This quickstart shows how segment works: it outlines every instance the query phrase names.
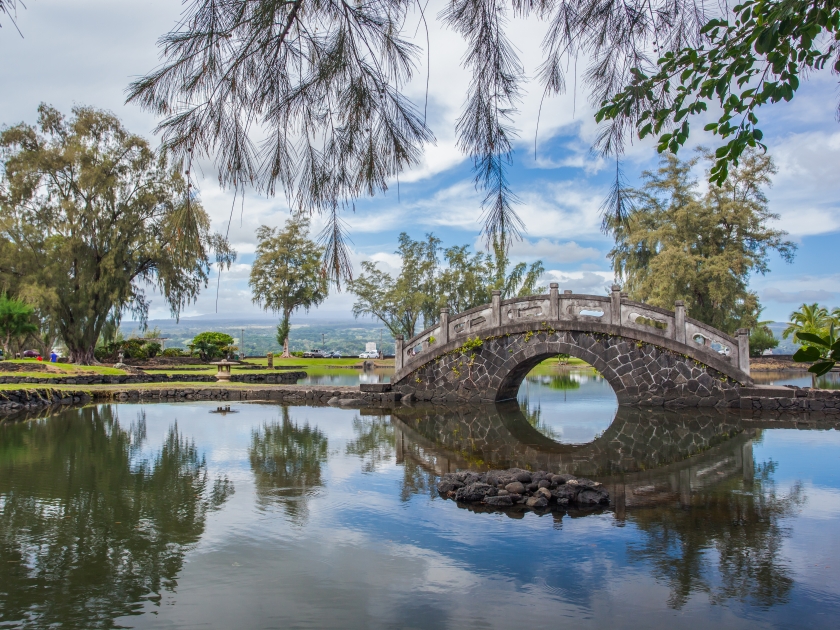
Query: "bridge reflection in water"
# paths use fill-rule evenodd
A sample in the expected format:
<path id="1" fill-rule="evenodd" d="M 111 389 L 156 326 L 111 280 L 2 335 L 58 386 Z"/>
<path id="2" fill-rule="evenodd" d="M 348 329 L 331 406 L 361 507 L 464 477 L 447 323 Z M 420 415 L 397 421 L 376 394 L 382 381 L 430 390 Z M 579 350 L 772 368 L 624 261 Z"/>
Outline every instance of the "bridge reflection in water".
<path id="1" fill-rule="evenodd" d="M 625 508 L 671 502 L 690 505 L 692 493 L 735 477 L 751 481 L 754 471 L 752 443 L 759 430 L 745 427 L 739 416 L 711 409 L 687 414 L 658 409 L 619 408 L 611 425 L 590 443 L 578 445 L 558 443 L 536 429 L 537 418 L 527 416 L 516 402 L 495 405 L 443 408 L 400 408 L 388 411 L 393 425 L 397 463 L 409 461 L 436 475 L 467 469 L 474 470 L 504 469 L 514 467 L 589 477 L 604 483 L 611 495 L 613 505 L 620 518 Z"/>

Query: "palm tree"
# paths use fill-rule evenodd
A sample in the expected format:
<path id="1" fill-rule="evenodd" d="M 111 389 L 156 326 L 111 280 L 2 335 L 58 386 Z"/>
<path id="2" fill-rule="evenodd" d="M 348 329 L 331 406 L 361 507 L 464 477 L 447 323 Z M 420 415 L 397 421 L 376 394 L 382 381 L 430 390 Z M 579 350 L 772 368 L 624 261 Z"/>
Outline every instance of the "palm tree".
<path id="1" fill-rule="evenodd" d="M 798 310 L 791 313 L 788 327 L 783 331 L 782 335 L 786 340 L 792 333 L 794 342 L 800 342 L 798 337 L 799 333 L 810 333 L 818 335 L 824 335 L 836 316 L 840 314 L 840 309 L 835 308 L 831 315 L 826 307 L 821 306 L 817 303 L 807 304 L 803 303 Z"/>

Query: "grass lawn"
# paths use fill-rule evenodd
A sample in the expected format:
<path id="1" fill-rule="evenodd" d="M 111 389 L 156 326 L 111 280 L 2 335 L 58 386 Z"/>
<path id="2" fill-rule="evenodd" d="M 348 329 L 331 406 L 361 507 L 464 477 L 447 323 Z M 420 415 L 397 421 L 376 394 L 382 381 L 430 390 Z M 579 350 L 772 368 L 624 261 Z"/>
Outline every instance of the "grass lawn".
<path id="1" fill-rule="evenodd" d="M 554 357 L 542 362 L 533 368 L 529 374 L 534 376 L 555 375 L 561 370 L 567 368 L 590 368 L 595 369 L 591 365 L 580 359 L 575 358 L 561 359 Z"/>
<path id="2" fill-rule="evenodd" d="M 291 359 L 275 359 L 275 365 L 306 371 L 309 376 L 341 375 L 348 376 L 356 376 L 363 360 L 355 359 L 311 359 L 293 358 Z M 105 375 L 124 375 L 125 371 L 108 366 L 81 366 L 70 364 L 58 364 L 37 362 L 34 358 L 9 361 L 16 363 L 46 365 L 49 371 L 0 372 L 0 375 L 43 378 L 57 378 L 96 374 Z M 592 366 L 579 359 L 573 358 L 561 360 L 555 357 L 543 361 L 529 373 L 535 375 L 552 375 L 564 367 L 585 368 Z M 216 374 L 216 366 L 208 365 L 199 370 L 171 368 L 149 370 L 150 374 L 183 375 Z M 85 386 L 70 385 L 27 384 L 0 384 L 0 390 L 10 390 L 24 388 L 34 388 L 46 386 L 64 389 L 78 389 Z M 199 383 L 185 381 L 170 383 L 135 384 L 131 387 L 171 387 L 177 383 L 182 387 L 200 387 L 215 386 L 215 383 Z M 235 374 L 277 374 L 280 370 L 258 369 L 242 369 L 234 366 L 231 371 Z M 395 362 L 391 359 L 374 362 L 378 368 L 393 368 Z M 250 359 L 246 362 L 253 365 L 267 366 L 266 359 Z M 127 385 L 98 385 L 89 387 L 104 388 L 123 388 Z M 239 386 L 261 386 L 257 384 L 229 383 L 224 387 Z"/>
<path id="3" fill-rule="evenodd" d="M 361 366 L 364 360 L 357 358 L 327 359 L 300 358 L 294 357 L 286 359 L 275 356 L 273 360 L 275 366 L 291 366 L 304 368 L 309 367 L 341 367 L 346 368 L 350 367 Z M 394 359 L 386 359 L 380 360 L 376 359 L 375 363 L 377 367 L 394 367 Z M 267 359 L 263 358 L 248 358 L 245 363 L 256 365 L 267 366 Z"/>
<path id="4" fill-rule="evenodd" d="M 49 377 L 59 378 L 63 377 L 95 374 L 104 375 L 124 375 L 125 371 L 108 366 L 82 366 L 66 363 L 52 363 L 45 361 L 40 362 L 35 359 L 15 359 L 2 361 L 8 363 L 36 366 L 45 366 L 48 371 L 33 370 L 31 371 L 24 370 L 20 371 L 0 371 L 0 375 L 9 376 L 26 376 L 51 378 Z"/>

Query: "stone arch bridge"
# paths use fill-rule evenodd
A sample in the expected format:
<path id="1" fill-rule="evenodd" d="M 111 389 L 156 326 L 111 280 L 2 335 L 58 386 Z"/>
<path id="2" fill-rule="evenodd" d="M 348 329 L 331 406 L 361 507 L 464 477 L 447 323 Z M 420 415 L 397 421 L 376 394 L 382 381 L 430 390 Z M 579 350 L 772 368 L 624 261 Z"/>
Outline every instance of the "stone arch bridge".
<path id="1" fill-rule="evenodd" d="M 753 385 L 749 372 L 749 330 L 739 329 L 737 339 L 687 316 L 682 302 L 676 303 L 674 312 L 631 301 L 614 285 L 609 297 L 559 292 L 557 283 L 550 284 L 550 294 L 502 300 L 498 291 L 494 291 L 491 304 L 473 308 L 450 318 L 447 308 L 442 310 L 439 323 L 406 341 L 401 336 L 396 339 L 396 370 L 391 389 L 419 400 L 437 402 L 496 402 L 515 398 L 521 383 L 530 370 L 544 359 L 563 353 L 584 360 L 600 372 L 615 391 L 619 404 L 679 407 L 723 406 L 736 407 L 740 405 L 740 387 Z"/>

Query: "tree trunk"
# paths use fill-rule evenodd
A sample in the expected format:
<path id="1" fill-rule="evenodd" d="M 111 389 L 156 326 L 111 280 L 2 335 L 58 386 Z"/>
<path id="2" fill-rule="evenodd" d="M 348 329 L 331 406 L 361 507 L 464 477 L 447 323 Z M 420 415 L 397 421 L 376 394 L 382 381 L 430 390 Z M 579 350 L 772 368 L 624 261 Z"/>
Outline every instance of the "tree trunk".
<path id="1" fill-rule="evenodd" d="M 99 365 L 99 362 L 96 360 L 93 346 L 85 349 L 81 348 L 69 348 L 69 362 L 80 365 Z"/>
<path id="2" fill-rule="evenodd" d="M 283 349 L 283 353 L 281 358 L 291 358 L 290 352 L 289 351 L 289 347 L 288 338 L 287 336 L 284 340 Z"/>

